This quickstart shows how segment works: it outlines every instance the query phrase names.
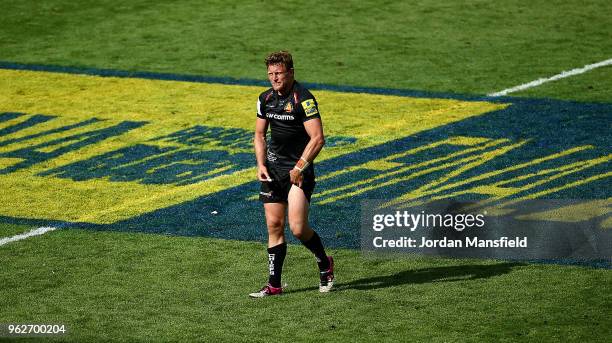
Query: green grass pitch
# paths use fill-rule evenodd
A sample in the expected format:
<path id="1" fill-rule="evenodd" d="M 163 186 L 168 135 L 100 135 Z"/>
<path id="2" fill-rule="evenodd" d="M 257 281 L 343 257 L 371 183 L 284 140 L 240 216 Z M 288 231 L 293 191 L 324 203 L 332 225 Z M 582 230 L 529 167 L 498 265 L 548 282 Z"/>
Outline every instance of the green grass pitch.
<path id="1" fill-rule="evenodd" d="M 265 244 L 260 242 L 101 230 L 87 230 L 75 226 L 0 246 L 0 323 L 66 323 L 69 334 L 45 340 L 74 342 L 231 341 L 287 341 L 542 342 L 608 342 L 612 336 L 612 275 L 607 268 L 489 260 L 363 256 L 357 249 L 330 248 L 337 262 L 338 289 L 330 294 L 318 294 L 316 264 L 303 246 L 290 244 L 283 278 L 288 284 L 286 295 L 252 301 L 246 295 L 264 284 L 267 270 Z M 612 57 L 610 4 L 606 1 L 573 2 L 563 1 L 423 1 L 276 2 L 172 1 L 52 1 L 1 1 L 3 16 L 0 26 L 0 62 L 138 71 L 266 80 L 263 57 L 272 50 L 287 49 L 295 54 L 297 79 L 320 84 L 416 90 L 440 94 L 483 95 Z M 612 67 L 608 66 L 511 95 L 526 98 L 544 98 L 606 104 L 612 103 Z M 26 232 L 40 226 L 6 216 L 0 216 L 0 239 Z M 608 178 L 597 184 L 610 197 Z M 21 338 L 18 342 L 38 341 L 42 338 Z M 601 125 L 609 125 L 609 116 L 602 118 Z"/>

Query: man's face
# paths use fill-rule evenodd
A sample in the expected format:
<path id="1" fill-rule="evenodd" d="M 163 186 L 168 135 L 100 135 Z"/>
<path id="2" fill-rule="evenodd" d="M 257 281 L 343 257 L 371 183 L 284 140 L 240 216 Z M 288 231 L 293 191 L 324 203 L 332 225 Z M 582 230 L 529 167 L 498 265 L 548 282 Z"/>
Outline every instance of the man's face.
<path id="1" fill-rule="evenodd" d="M 283 64 L 268 65 L 268 78 L 274 90 L 283 94 L 287 92 L 293 84 L 294 78 L 293 70 L 287 70 Z"/>

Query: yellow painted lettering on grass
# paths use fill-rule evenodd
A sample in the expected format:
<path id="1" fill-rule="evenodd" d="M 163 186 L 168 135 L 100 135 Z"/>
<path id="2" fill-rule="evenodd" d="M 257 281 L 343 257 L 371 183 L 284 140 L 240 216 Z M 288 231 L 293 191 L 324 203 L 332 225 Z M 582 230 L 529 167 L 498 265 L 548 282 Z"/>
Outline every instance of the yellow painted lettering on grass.
<path id="1" fill-rule="evenodd" d="M 43 176 L 45 172 L 65 168 L 75 163 L 112 155 L 123 149 L 143 145 L 160 148 L 175 147 L 174 154 L 187 146 L 159 139 L 196 126 L 241 129 L 252 133 L 256 116 L 253 108 L 262 87 L 92 76 L 30 71 L 0 70 L 0 112 L 20 112 L 26 115 L 2 123 L 2 128 L 14 126 L 37 114 L 54 117 L 0 137 L 0 154 L 6 155 L 0 159 L 0 166 L 4 168 L 18 166 L 23 160 L 12 155 L 25 154 L 34 146 L 41 160 L 33 160 L 25 167 L 0 175 L 0 184 L 2 188 L 0 214 L 4 216 L 100 223 L 111 223 L 198 198 L 255 180 L 255 169 L 249 165 L 240 169 L 216 166 L 209 171 L 210 178 L 190 184 L 160 183 L 144 183 L 140 180 L 112 181 L 108 176 L 77 181 L 67 177 Z M 505 108 L 509 104 L 443 99 L 426 99 L 394 96 L 315 91 L 327 136 L 346 136 L 354 138 L 353 142 L 325 148 L 318 160 L 322 161 L 485 113 Z M 252 153 L 250 146 L 226 147 L 214 142 L 188 146 L 198 151 L 221 150 L 229 154 Z M 79 135 L 115 127 L 125 123 L 139 123 L 129 129 L 109 135 L 91 144 Z M 369 168 L 392 169 L 396 164 L 387 160 Z M 146 164 L 154 158 L 150 156 L 144 156 L 130 165 Z M 189 176 L 189 172 L 177 171 L 177 176 Z M 153 167 L 144 174 L 156 172 Z M 180 163 L 190 164 L 188 158 Z M 83 143 L 76 148 L 75 142 Z M 474 143 L 466 140 L 468 146 Z"/>
<path id="2" fill-rule="evenodd" d="M 547 221 L 552 219 L 553 221 L 575 223 L 591 219 L 596 217 L 609 215 L 612 205 L 612 199 L 607 199 L 587 200 L 574 204 L 546 211 L 517 216 L 516 219 L 526 220 Z"/>

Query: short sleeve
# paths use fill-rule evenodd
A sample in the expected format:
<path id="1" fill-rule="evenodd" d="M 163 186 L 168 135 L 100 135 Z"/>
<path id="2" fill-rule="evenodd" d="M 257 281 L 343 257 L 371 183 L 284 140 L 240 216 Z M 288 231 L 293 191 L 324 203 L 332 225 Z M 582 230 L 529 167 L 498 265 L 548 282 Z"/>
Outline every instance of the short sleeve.
<path id="1" fill-rule="evenodd" d="M 262 119 L 266 119 L 266 118 L 263 114 L 262 108 L 262 104 L 261 97 L 260 97 L 257 102 L 257 117 Z"/>

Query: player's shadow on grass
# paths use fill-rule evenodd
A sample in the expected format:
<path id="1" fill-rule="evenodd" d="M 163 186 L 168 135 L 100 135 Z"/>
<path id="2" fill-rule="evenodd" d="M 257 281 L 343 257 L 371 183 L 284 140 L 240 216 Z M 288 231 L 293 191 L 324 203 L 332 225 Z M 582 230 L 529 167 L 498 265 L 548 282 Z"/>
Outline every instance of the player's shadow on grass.
<path id="1" fill-rule="evenodd" d="M 527 265 L 523 263 L 507 263 L 488 265 L 465 265 L 425 268 L 403 271 L 395 274 L 389 275 L 369 277 L 347 282 L 340 282 L 334 287 L 336 292 L 351 289 L 356 290 L 370 290 L 390 287 L 408 284 L 417 284 L 441 282 L 452 282 L 469 280 L 484 279 L 505 274 L 510 273 L 514 267 Z M 312 291 L 317 287 L 310 287 L 308 288 L 296 289 L 288 292 Z"/>

